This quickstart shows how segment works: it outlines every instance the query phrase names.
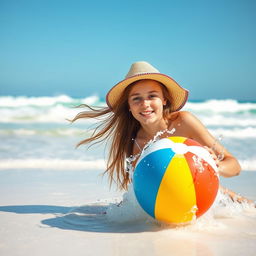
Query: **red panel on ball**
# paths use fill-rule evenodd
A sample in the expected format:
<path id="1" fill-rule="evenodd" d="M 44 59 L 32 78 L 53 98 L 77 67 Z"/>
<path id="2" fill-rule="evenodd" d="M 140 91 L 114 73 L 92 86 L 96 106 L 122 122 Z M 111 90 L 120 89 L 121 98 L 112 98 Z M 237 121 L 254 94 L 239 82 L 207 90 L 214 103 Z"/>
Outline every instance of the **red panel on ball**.
<path id="1" fill-rule="evenodd" d="M 205 213 L 210 207 L 214 201 L 216 197 L 218 190 L 219 184 L 219 180 L 217 175 L 215 171 L 208 163 L 198 156 L 197 156 L 190 152 L 185 153 L 185 157 L 190 167 L 190 171 L 191 171 L 193 177 L 195 190 L 196 194 L 196 198 L 198 210 L 197 209 L 196 216 L 198 217 Z M 198 160 L 199 162 L 201 164 L 198 164 Z"/>

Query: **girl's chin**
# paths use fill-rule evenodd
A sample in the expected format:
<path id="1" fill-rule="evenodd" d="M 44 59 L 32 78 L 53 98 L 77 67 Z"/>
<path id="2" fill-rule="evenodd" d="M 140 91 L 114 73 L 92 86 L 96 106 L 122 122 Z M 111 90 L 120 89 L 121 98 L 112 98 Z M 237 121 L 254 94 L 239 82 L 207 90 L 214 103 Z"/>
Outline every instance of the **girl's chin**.
<path id="1" fill-rule="evenodd" d="M 152 118 L 140 118 L 139 122 L 142 124 L 152 124 L 156 122 L 156 119 L 151 117 Z"/>

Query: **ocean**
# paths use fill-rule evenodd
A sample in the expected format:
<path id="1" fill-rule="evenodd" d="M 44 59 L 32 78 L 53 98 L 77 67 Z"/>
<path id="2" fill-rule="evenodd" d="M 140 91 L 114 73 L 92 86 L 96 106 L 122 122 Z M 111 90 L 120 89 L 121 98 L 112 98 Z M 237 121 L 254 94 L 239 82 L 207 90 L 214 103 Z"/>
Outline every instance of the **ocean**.
<path id="1" fill-rule="evenodd" d="M 104 106 L 105 102 L 97 96 L 93 95 L 85 98 L 73 98 L 67 95 L 62 95 L 54 97 L 22 97 L 0 96 L 0 136 L 1 140 L 0 149 L 0 169 L 31 168 L 41 168 L 81 170 L 92 169 L 104 169 L 105 165 L 106 153 L 102 146 L 92 147 L 88 151 L 86 146 L 75 149 L 77 143 L 88 136 L 95 121 L 91 120 L 85 120 L 76 122 L 72 124 L 66 119 L 72 119 L 76 114 L 82 110 L 74 107 L 84 103 L 96 106 Z M 190 111 L 197 116 L 215 137 L 233 154 L 239 159 L 243 170 L 250 171 L 256 171 L 256 102 L 239 102 L 235 100 L 227 99 L 229 100 L 209 100 L 205 101 L 189 102 L 185 105 L 184 110 Z"/>
<path id="2" fill-rule="evenodd" d="M 105 106 L 105 101 L 94 95 L 84 98 L 72 98 L 66 94 L 54 97 L 23 97 L 1 96 L 0 101 L 0 228 L 0 255 L 34 255 L 35 251 L 40 255 L 48 255 L 52 253 L 65 256 L 74 253 L 78 255 L 182 255 L 255 255 L 256 245 L 256 210 L 252 205 L 235 203 L 219 194 L 210 210 L 192 224 L 187 226 L 171 226 L 155 221 L 142 210 L 135 199 L 132 187 L 126 193 L 116 190 L 114 184 L 110 190 L 107 177 L 100 175 L 105 171 L 107 152 L 106 145 L 83 146 L 76 148 L 77 143 L 90 135 L 92 128 L 96 125 L 96 120 L 79 120 L 72 124 L 67 120 L 72 118 L 83 109 L 74 107 L 84 103 L 96 106 Z M 197 116 L 215 137 L 233 154 L 238 158 L 243 170 L 239 177 L 221 178 L 221 184 L 251 199 L 256 201 L 256 102 L 241 102 L 234 100 L 213 100 L 188 102 L 184 108 Z"/>

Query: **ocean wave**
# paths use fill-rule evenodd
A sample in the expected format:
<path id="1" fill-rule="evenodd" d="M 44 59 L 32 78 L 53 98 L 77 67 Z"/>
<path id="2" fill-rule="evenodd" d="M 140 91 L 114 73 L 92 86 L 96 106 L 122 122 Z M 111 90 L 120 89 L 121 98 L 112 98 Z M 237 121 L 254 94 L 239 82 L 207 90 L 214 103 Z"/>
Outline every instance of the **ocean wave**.
<path id="1" fill-rule="evenodd" d="M 256 159 L 248 159 L 244 160 L 239 160 L 239 162 L 242 168 L 242 170 L 247 171 L 256 171 Z"/>
<path id="2" fill-rule="evenodd" d="M 62 105 L 58 105 L 48 108 L 35 108 L 27 106 L 22 108 L 9 109 L 9 108 L 0 109 L 0 123 L 41 123 L 68 123 L 68 120 L 70 120 L 74 118 L 78 113 L 82 111 L 81 109 L 74 108 L 70 107 L 66 107 Z M 95 122 L 95 120 L 84 120 L 84 122 L 90 123 Z"/>
<path id="3" fill-rule="evenodd" d="M 245 128 L 239 128 L 225 129 L 221 128 L 213 129 L 209 129 L 209 130 L 215 137 L 222 136 L 225 138 L 237 138 L 241 139 L 250 138 L 256 138 L 256 127 L 247 127 Z"/>
<path id="4" fill-rule="evenodd" d="M 106 163 L 104 159 L 85 160 L 63 159 L 49 159 L 51 158 L 43 159 L 32 158 L 30 159 L 16 159 L 0 160 L 0 170 L 15 169 L 36 169 L 59 170 L 105 170 L 106 166 Z"/>
<path id="5" fill-rule="evenodd" d="M 83 98 L 74 98 L 68 95 L 61 95 L 50 97 L 51 96 L 42 97 L 38 97 L 16 96 L 18 97 L 10 96 L 0 96 L 0 107 L 5 108 L 16 108 L 29 106 L 40 107 L 45 107 L 54 106 L 58 104 L 66 106 L 76 106 L 80 104 L 96 105 L 101 106 L 106 106 L 106 102 L 104 100 L 102 101 L 98 95 L 91 95 L 87 97 Z M 199 101 L 198 102 L 192 101 L 188 101 L 185 106 L 185 110 L 186 109 L 199 112 L 206 112 L 210 111 L 212 113 L 236 113 L 247 112 L 247 111 L 256 113 L 256 102 L 240 102 L 236 100 L 232 99 L 216 100 L 218 99 L 209 99 L 211 100 Z"/>
<path id="6" fill-rule="evenodd" d="M 236 126 L 245 127 L 256 126 L 256 117 L 254 116 L 249 116 L 237 115 L 233 116 L 217 115 L 210 115 L 210 114 L 207 116 L 202 116 L 198 115 L 198 117 L 202 122 L 204 125 L 209 126 L 221 126 L 225 127 L 232 126 Z"/>
<path id="7" fill-rule="evenodd" d="M 25 169 L 60 170 L 100 170 L 104 171 L 106 168 L 106 161 L 103 159 L 84 160 L 68 159 L 62 159 L 40 158 L 30 158 L 26 159 L 0 159 L 0 170 L 21 169 Z M 256 159 L 246 159 L 244 160 L 239 160 L 240 163 L 243 170 L 248 171 L 256 171 Z"/>
<path id="8" fill-rule="evenodd" d="M 100 100 L 98 96 L 94 95 L 81 99 L 72 98 L 66 95 L 60 95 L 62 96 L 50 97 L 18 97 L 4 96 L 0 97 L 0 123 L 63 123 L 67 122 L 67 119 L 71 119 L 84 109 L 73 108 L 84 103 L 91 105 L 106 106 L 106 103 Z M 255 116 L 256 112 L 256 103 L 243 103 L 233 100 L 207 100 L 209 101 L 197 102 L 188 102 L 184 109 L 193 112 L 206 125 L 217 125 L 221 124 L 223 126 L 256 126 L 256 120 Z M 88 120 L 85 122 L 93 122 L 93 120 Z"/>
<path id="9" fill-rule="evenodd" d="M 219 100 L 211 99 L 213 100 L 209 100 L 201 102 L 187 102 L 185 106 L 186 109 L 196 112 L 205 113 L 234 113 L 241 113 L 245 112 L 256 113 L 256 103 L 252 102 L 239 102 L 233 99 Z"/>
<path id="10" fill-rule="evenodd" d="M 18 107 L 35 106 L 40 107 L 53 106 L 58 104 L 63 105 L 76 106 L 80 104 L 85 104 L 92 105 L 100 103 L 100 98 L 96 95 L 89 96 L 85 98 L 73 98 L 67 95 L 58 95 L 60 96 L 50 97 L 34 97 L 20 96 L 16 97 L 10 96 L 4 96 L 0 97 L 0 107 L 6 107 L 13 108 Z"/>
<path id="11" fill-rule="evenodd" d="M 0 130 L 0 135 L 6 135 L 10 136 L 14 135 L 19 136 L 36 136 L 34 135 L 55 137 L 62 136 L 60 137 L 69 136 L 78 136 L 82 135 L 84 136 L 88 136 L 91 134 L 90 130 L 75 128 L 66 128 L 46 129 L 27 129 L 22 128 L 18 129 L 4 129 Z"/>
<path id="12" fill-rule="evenodd" d="M 83 111 L 82 109 L 72 108 L 67 108 L 63 106 L 57 106 L 47 109 L 43 109 L 37 110 L 28 108 L 24 109 L 16 109 L 14 110 L 0 109 L 0 123 L 28 124 L 45 123 L 68 124 L 68 120 L 73 119 L 79 112 Z M 197 117 L 201 120 L 204 125 L 209 126 L 219 126 L 226 127 L 230 126 L 239 127 L 256 127 L 256 116 L 252 115 L 245 116 L 243 115 L 228 116 L 222 115 L 206 115 L 198 114 Z M 79 123 L 89 124 L 98 122 L 96 119 L 80 119 Z"/>
<path id="13" fill-rule="evenodd" d="M 0 135 L 4 135 L 11 136 L 15 135 L 20 136 L 44 136 L 55 137 L 62 136 L 60 137 L 71 136 L 90 136 L 92 132 L 92 130 L 84 128 L 72 128 L 72 126 L 64 128 L 56 128 L 48 129 L 50 128 L 40 129 L 26 129 L 22 128 L 14 129 L 0 129 Z M 256 138 L 256 127 L 238 127 L 226 129 L 217 127 L 218 128 L 210 128 L 209 131 L 216 137 L 222 136 L 225 138 L 245 139 L 248 138 Z"/>

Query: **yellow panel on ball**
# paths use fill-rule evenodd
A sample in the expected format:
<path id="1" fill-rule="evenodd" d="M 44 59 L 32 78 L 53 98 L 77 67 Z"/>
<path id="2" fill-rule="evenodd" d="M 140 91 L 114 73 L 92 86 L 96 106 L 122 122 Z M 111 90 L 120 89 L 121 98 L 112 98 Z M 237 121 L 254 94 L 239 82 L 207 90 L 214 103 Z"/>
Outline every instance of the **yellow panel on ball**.
<path id="1" fill-rule="evenodd" d="M 187 222 L 192 220 L 195 214 L 196 204 L 196 197 L 193 180 L 190 169 L 184 156 L 180 154 L 176 154 L 172 159 L 164 175 L 160 186 L 158 192 L 156 200 L 155 211 L 155 215 L 158 220 L 175 223 Z"/>

